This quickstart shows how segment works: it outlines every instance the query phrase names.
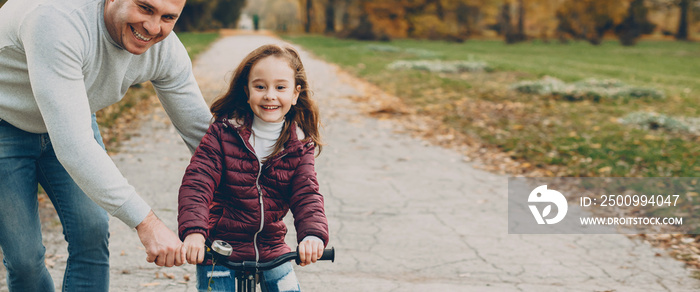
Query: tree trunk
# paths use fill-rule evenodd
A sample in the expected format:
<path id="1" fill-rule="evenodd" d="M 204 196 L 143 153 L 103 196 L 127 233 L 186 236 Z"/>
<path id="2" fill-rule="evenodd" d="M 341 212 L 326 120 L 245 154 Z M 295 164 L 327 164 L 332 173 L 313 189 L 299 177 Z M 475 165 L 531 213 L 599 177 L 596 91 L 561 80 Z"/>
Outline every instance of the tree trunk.
<path id="1" fill-rule="evenodd" d="M 312 0 L 306 0 L 306 19 L 305 26 L 304 28 L 306 33 L 310 33 L 311 32 L 312 16 L 312 11 L 313 7 L 312 4 Z"/>
<path id="2" fill-rule="evenodd" d="M 507 36 L 511 34 L 511 27 L 510 4 L 507 2 L 501 6 L 500 25 L 500 30 L 501 35 Z"/>
<path id="3" fill-rule="evenodd" d="M 344 0 L 344 5 L 343 14 L 341 18 L 341 20 L 342 30 L 346 31 L 347 30 L 351 27 L 351 14 L 350 12 L 353 7 L 352 6 L 353 4 L 351 0 Z"/>
<path id="4" fill-rule="evenodd" d="M 680 16 L 678 30 L 675 38 L 679 40 L 688 40 L 688 28 L 689 24 L 688 20 L 688 16 L 690 8 L 690 4 L 691 0 L 681 0 L 679 4 L 680 10 Z"/>
<path id="5" fill-rule="evenodd" d="M 438 18 L 442 21 L 444 21 L 445 14 L 443 5 L 442 4 L 441 0 L 435 0 L 436 6 L 436 13 Z"/>
<path id="6" fill-rule="evenodd" d="M 335 28 L 335 7 L 336 1 L 334 0 L 327 0 L 327 2 L 325 12 L 326 24 L 325 29 L 325 33 L 330 34 L 331 34 L 335 33 L 336 29 Z"/>
<path id="7" fill-rule="evenodd" d="M 524 41 L 526 38 L 524 26 L 525 18 L 525 5 L 524 0 L 519 0 L 519 13 L 518 28 L 517 37 L 519 41 Z"/>

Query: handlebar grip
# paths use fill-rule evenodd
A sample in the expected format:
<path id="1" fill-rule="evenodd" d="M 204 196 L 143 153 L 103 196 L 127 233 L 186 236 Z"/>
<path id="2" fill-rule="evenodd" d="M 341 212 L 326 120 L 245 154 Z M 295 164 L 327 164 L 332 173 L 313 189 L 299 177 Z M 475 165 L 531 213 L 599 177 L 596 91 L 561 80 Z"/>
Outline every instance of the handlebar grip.
<path id="1" fill-rule="evenodd" d="M 324 249 L 324 251 L 320 258 L 317 259 L 319 260 L 329 260 L 332 262 L 334 262 L 335 256 L 335 252 L 334 247 L 329 248 L 331 249 Z M 300 259 L 298 255 L 298 246 L 297 249 L 297 256 L 295 260 L 295 261 L 297 265 L 300 264 Z"/>
<path id="2" fill-rule="evenodd" d="M 317 260 L 329 260 L 332 262 L 334 262 L 335 256 L 335 252 L 334 247 L 329 248 L 331 249 L 325 249 L 323 255 Z"/>

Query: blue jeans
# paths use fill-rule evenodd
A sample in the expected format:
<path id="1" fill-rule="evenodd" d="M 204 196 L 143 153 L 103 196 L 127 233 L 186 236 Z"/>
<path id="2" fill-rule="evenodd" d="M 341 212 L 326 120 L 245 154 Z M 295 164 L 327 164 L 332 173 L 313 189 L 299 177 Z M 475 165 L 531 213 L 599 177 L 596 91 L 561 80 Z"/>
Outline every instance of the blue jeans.
<path id="1" fill-rule="evenodd" d="M 234 292 L 236 287 L 235 271 L 230 270 L 222 266 L 214 266 L 212 270 L 212 265 L 197 265 L 197 287 L 198 291 Z M 291 261 L 271 270 L 264 271 L 260 283 L 261 288 L 263 292 L 292 292 L 301 291 L 300 287 L 292 266 Z M 209 286 L 213 290 L 208 290 Z"/>
<path id="2" fill-rule="evenodd" d="M 37 188 L 39 183 L 43 187 L 53 204 L 62 223 L 64 237 L 68 244 L 68 258 L 62 286 L 63 291 L 109 291 L 109 262 L 108 239 L 109 235 L 108 214 L 88 197 L 76 184 L 57 159 L 53 150 L 48 134 L 35 134 L 23 131 L 0 119 L 0 246 L 4 255 L 3 262 L 7 270 L 7 280 L 10 291 L 54 291 L 53 281 L 44 263 L 45 248 L 42 243 L 41 224 L 38 212 Z M 95 119 L 93 114 L 93 127 L 95 139 L 104 147 Z"/>

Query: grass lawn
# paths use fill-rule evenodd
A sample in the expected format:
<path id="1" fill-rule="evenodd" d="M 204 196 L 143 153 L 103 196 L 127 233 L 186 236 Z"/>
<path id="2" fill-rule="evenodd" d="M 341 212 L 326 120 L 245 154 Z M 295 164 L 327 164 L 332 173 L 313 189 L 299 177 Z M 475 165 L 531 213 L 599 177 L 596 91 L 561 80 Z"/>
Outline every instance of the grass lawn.
<path id="1" fill-rule="evenodd" d="M 215 32 L 211 32 L 203 33 L 182 32 L 177 34 L 178 37 L 185 46 L 191 59 L 195 59 L 197 55 L 198 55 L 209 47 L 209 45 L 219 38 L 219 33 Z"/>
<path id="2" fill-rule="evenodd" d="M 682 120 L 699 120 L 700 98 L 700 47 L 696 42 L 642 41 L 632 47 L 624 47 L 612 40 L 595 47 L 586 42 L 573 42 L 568 44 L 535 42 L 507 45 L 503 41 L 470 40 L 460 44 L 437 41 L 399 40 L 388 42 L 365 42 L 320 36 L 285 36 L 286 40 L 294 43 L 397 96 L 421 114 L 435 117 L 446 125 L 479 141 L 484 147 L 506 154 L 521 164 L 518 174 L 526 174 L 536 169 L 553 176 L 700 177 L 700 133 L 689 130 L 669 130 L 655 122 L 645 125 L 649 128 L 622 123 L 621 119 L 633 112 L 651 112 Z M 565 82 L 574 82 L 590 78 L 619 80 L 629 85 L 655 88 L 665 93 L 665 98 L 603 98 L 599 100 L 586 99 L 573 101 L 560 96 L 518 92 L 510 88 L 512 84 L 525 80 L 538 80 L 545 76 L 555 77 Z M 426 71 L 388 69 L 389 64 L 399 60 L 440 60 L 444 61 L 467 60 L 486 62 L 493 70 L 476 73 L 433 73 Z"/>

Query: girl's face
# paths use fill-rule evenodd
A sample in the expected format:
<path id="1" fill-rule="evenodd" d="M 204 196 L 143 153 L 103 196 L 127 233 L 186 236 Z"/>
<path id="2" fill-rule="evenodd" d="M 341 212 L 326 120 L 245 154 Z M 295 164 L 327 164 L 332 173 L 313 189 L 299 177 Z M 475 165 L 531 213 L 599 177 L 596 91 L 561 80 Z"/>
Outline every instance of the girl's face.
<path id="1" fill-rule="evenodd" d="M 295 84 L 295 72 L 289 65 L 285 59 L 273 56 L 269 56 L 259 60 L 252 66 L 248 80 L 248 84 L 245 90 L 248 95 L 248 102 L 252 110 L 257 117 L 267 122 L 282 122 L 292 106 L 296 104 L 299 94 L 301 90 L 301 86 Z"/>

